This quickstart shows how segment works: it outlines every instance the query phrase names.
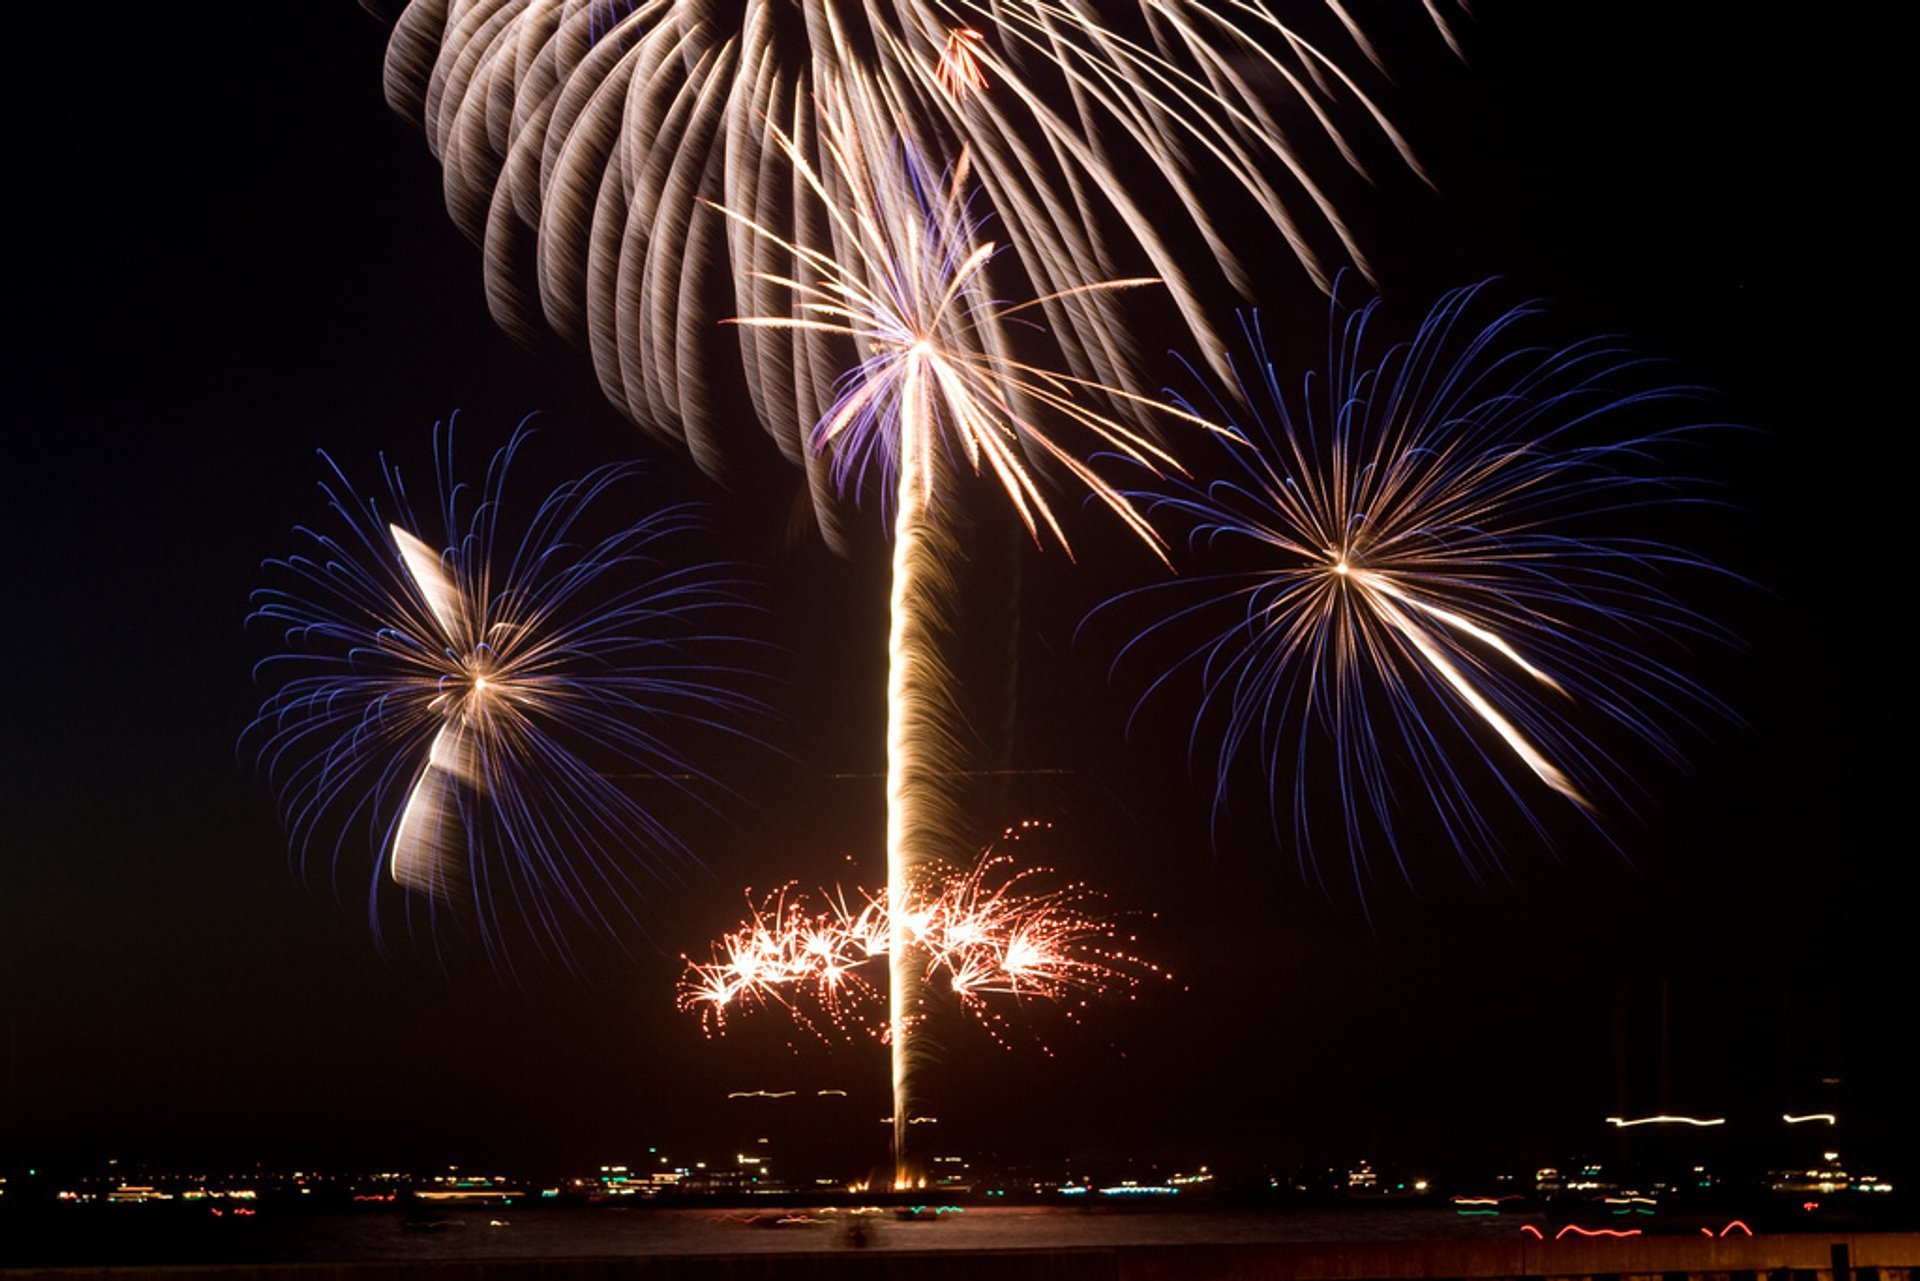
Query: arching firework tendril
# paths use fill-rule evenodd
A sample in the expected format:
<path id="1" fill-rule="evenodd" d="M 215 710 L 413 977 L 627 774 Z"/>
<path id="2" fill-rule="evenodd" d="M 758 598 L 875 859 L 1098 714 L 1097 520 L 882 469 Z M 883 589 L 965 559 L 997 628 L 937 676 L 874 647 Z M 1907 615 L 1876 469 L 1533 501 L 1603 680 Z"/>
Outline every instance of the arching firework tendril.
<path id="1" fill-rule="evenodd" d="M 703 467 L 719 468 L 735 414 L 729 392 L 743 373 L 756 413 L 791 460 L 811 463 L 805 436 L 824 414 L 843 364 L 825 335 L 716 330 L 725 315 L 767 315 L 795 261 L 781 243 L 817 244 L 826 229 L 767 126 L 776 125 L 816 170 L 822 167 L 821 94 L 856 79 L 874 86 L 873 117 L 862 125 L 869 146 L 900 134 L 939 167 L 966 150 L 1034 294 L 1049 295 L 1142 269 L 1161 278 L 1201 350 L 1214 351 L 1206 298 L 1224 288 L 1249 292 L 1239 252 L 1267 253 L 1240 226 L 1233 246 L 1206 213 L 1228 192 L 1252 225 L 1324 284 L 1316 243 L 1361 261 L 1332 199 L 1314 178 L 1312 150 L 1361 171 L 1361 134 L 1406 156 L 1407 146 L 1341 61 L 1372 60 L 1373 50 L 1337 0 L 1305 6 L 1341 55 L 1326 53 L 1261 0 L 1213 4 L 1142 0 L 1099 7 L 1071 0 L 414 0 L 398 18 L 387 62 L 388 100 L 425 126 L 457 224 L 484 247 L 489 305 L 503 326 L 529 335 L 549 328 L 588 349 L 604 393 L 635 421 L 683 441 Z M 1088 308 L 1046 307 L 1046 322 L 1076 375 L 1142 391 L 1115 300 Z M 778 236 L 755 236 L 712 215 L 702 201 L 736 211 Z M 832 489 L 816 467 L 812 477 L 823 518 L 833 510 Z"/>
<path id="2" fill-rule="evenodd" d="M 1537 829 L 1536 807 L 1553 795 L 1590 814 L 1630 800 L 1607 740 L 1636 739 L 1676 756 L 1672 730 L 1694 712 L 1726 713 L 1716 699 L 1668 663 L 1689 639 L 1725 637 L 1682 598 L 1719 572 L 1697 555 L 1646 532 L 1656 510 L 1705 501 L 1697 486 L 1658 471 L 1659 460 L 1699 427 L 1638 429 L 1644 411 L 1695 396 L 1693 389 L 1649 384 L 1647 361 L 1604 339 L 1558 349 L 1524 345 L 1519 334 L 1535 310 L 1517 306 L 1480 325 L 1472 319 L 1480 288 L 1453 291 L 1431 310 L 1412 342 L 1369 356 L 1370 304 L 1334 326 L 1328 369 L 1290 406 L 1251 321 L 1250 355 L 1239 369 L 1237 404 L 1254 406 L 1251 419 L 1220 397 L 1203 409 L 1245 423 L 1223 480 L 1173 480 L 1131 498 L 1188 535 L 1187 577 L 1125 593 L 1094 615 L 1158 611 L 1115 662 L 1165 665 L 1142 699 L 1197 681 L 1198 707 L 1189 752 L 1216 767 L 1215 807 L 1224 807 L 1235 762 L 1253 762 L 1267 781 L 1272 822 L 1310 864 L 1318 820 L 1339 825 L 1357 884 L 1368 876 L 1367 849 L 1385 847 L 1405 872 L 1398 822 L 1424 807 L 1471 870 L 1496 865 L 1500 842 L 1477 797 L 1502 794 Z"/>
<path id="3" fill-rule="evenodd" d="M 378 932 L 382 885 L 390 881 L 435 907 L 467 899 L 495 963 L 507 962 L 504 925 L 522 926 L 541 950 L 565 960 L 570 926 L 628 931 L 644 886 L 667 877 L 690 856 L 678 838 L 635 797 L 636 788 L 685 790 L 706 781 L 676 745 L 697 724 L 737 737 L 760 704 L 738 689 L 751 675 L 717 660 L 748 646 L 731 628 L 745 608 L 727 566 L 664 562 L 702 523 L 692 505 L 675 505 L 593 537 L 594 515 L 628 495 L 639 472 L 630 465 L 605 466 L 555 490 L 518 522 L 505 487 L 512 460 L 531 433 L 524 427 L 494 456 L 481 488 L 456 481 L 451 430 L 436 434 L 437 506 L 416 511 L 396 467 L 383 464 L 386 498 L 359 497 L 340 468 L 324 455 L 330 525 L 296 529 L 308 549 L 266 567 L 282 584 L 255 592 L 249 621 L 279 628 L 286 648 L 255 668 L 270 690 L 245 738 L 277 793 L 292 847 L 301 862 L 330 844 L 335 868 L 364 841 L 374 856 L 368 907 Z"/>

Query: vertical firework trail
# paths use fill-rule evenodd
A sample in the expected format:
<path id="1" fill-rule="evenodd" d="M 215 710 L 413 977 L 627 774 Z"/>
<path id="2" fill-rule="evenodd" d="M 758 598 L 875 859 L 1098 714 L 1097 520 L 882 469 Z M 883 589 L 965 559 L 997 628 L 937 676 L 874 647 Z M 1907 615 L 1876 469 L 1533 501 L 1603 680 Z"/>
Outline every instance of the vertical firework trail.
<path id="1" fill-rule="evenodd" d="M 936 594 L 945 582 L 939 534 L 931 525 L 932 460 L 921 446 L 924 407 L 918 406 L 926 374 L 910 363 L 905 383 L 891 574 L 887 701 L 886 846 L 888 893 L 893 904 L 912 902 L 918 870 L 925 865 L 938 832 L 930 829 L 928 807 L 914 802 L 941 785 L 928 760 L 929 750 L 945 734 L 934 692 L 941 683 L 933 642 L 940 612 Z M 906 1139 L 911 1112 L 910 1023 L 923 997 L 908 912 L 895 911 L 889 914 L 889 1033 L 895 1187 L 907 1186 Z"/>

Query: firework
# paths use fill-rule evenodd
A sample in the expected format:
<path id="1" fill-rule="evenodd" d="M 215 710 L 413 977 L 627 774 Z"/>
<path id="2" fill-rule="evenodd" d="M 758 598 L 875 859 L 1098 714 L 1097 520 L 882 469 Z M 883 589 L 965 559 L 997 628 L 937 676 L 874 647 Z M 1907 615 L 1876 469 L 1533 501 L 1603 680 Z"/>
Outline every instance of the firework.
<path id="1" fill-rule="evenodd" d="M 510 524 L 506 477 L 529 432 L 523 427 L 494 457 L 481 487 L 455 483 L 451 430 L 436 434 L 437 508 L 417 513 L 397 469 L 383 463 L 386 498 L 358 497 L 343 471 L 323 454 L 332 528 L 299 528 L 307 550 L 266 565 L 284 584 L 256 592 L 249 621 L 280 628 L 286 648 L 255 669 L 270 690 L 246 737 L 277 794 L 292 846 L 302 865 L 329 845 L 335 869 L 363 840 L 378 858 L 367 899 L 378 932 L 382 883 L 391 880 L 429 906 L 468 901 L 496 963 L 510 913 L 544 951 L 564 959 L 569 927 L 626 928 L 646 884 L 669 877 L 689 852 L 630 790 L 686 789 L 703 781 L 676 744 L 701 725 L 730 735 L 759 705 L 736 689 L 746 673 L 709 660 L 745 644 L 724 629 L 742 609 L 737 584 L 721 565 L 674 567 L 658 558 L 701 525 L 690 505 L 673 506 L 593 538 L 592 512 L 627 495 L 638 474 L 631 466 L 604 466 L 546 496 L 523 525 Z"/>
<path id="2" fill-rule="evenodd" d="M 1095 614 L 1151 602 L 1161 613 L 1120 655 L 1176 654 L 1143 698 L 1195 679 L 1199 706 L 1189 750 L 1216 765 L 1215 806 L 1224 806 L 1235 761 L 1253 761 L 1266 782 L 1276 835 L 1289 827 L 1304 865 L 1312 868 L 1318 794 L 1333 794 L 1356 884 L 1367 876 L 1366 848 L 1381 841 L 1405 873 L 1397 821 L 1419 797 L 1473 870 L 1497 859 L 1495 832 L 1468 782 L 1505 796 L 1536 829 L 1536 806 L 1552 796 L 1592 815 L 1606 802 L 1627 803 L 1626 779 L 1607 744 L 1624 736 L 1674 755 L 1671 725 L 1718 703 L 1661 659 L 1689 639 L 1721 635 L 1679 596 L 1712 568 L 1692 553 L 1633 532 L 1657 506 L 1668 512 L 1701 496 L 1652 467 L 1695 427 L 1629 430 L 1642 413 L 1690 396 L 1688 388 L 1615 389 L 1647 382 L 1645 361 L 1602 339 L 1555 351 L 1518 342 L 1533 309 L 1519 306 L 1481 325 L 1471 320 L 1480 288 L 1447 294 L 1410 341 L 1369 362 L 1370 305 L 1335 327 L 1325 379 L 1309 379 L 1297 409 L 1290 408 L 1254 325 L 1237 395 L 1254 410 L 1230 455 L 1233 477 L 1134 495 L 1155 515 L 1184 525 L 1197 560 L 1190 577 L 1128 593 Z"/>
<path id="3" fill-rule="evenodd" d="M 1168 282 L 1169 296 L 1202 349 L 1212 351 L 1208 297 L 1250 291 L 1238 254 L 1291 254 L 1323 285 L 1322 251 L 1356 263 L 1361 255 L 1314 170 L 1332 165 L 1364 172 L 1363 151 L 1406 155 L 1406 145 L 1345 63 L 1372 61 L 1373 51 L 1337 0 L 1302 6 L 1320 45 L 1263 3 L 1062 5 L 1046 0 L 902 0 L 888 5 L 806 0 L 744 5 L 664 0 L 415 0 L 398 18 L 387 58 L 387 95 L 397 111 L 421 122 L 443 167 L 449 213 L 484 250 L 489 305 L 502 325 L 529 336 L 550 329 L 589 349 L 604 394 L 638 423 L 683 442 L 702 467 L 720 469 L 737 416 L 732 392 L 743 369 L 755 412 L 791 460 L 807 464 L 806 437 L 831 402 L 842 365 L 831 342 L 802 330 L 774 335 L 714 327 L 723 315 L 768 313 L 773 279 L 794 269 L 784 242 L 814 243 L 823 228 L 766 127 L 773 122 L 816 169 L 824 165 L 822 103 L 840 83 L 859 80 L 874 87 L 869 142 L 899 133 L 943 166 L 967 149 L 1034 294 L 1057 295 L 1137 262 Z M 1091 306 L 1044 305 L 1047 324 L 1076 374 L 1141 390 L 1116 298 Z M 702 201 L 739 211 L 778 235 L 756 237 L 706 214 Z M 833 486 L 816 468 L 810 474 L 827 537 L 835 539 Z M 1236 216 L 1233 245 L 1204 211 L 1227 208 Z"/>
<path id="4" fill-rule="evenodd" d="M 847 251 L 843 257 L 788 240 L 736 210 L 728 216 L 807 266 L 812 278 L 780 277 L 793 311 L 736 319 L 741 327 L 822 334 L 844 341 L 861 357 L 813 433 L 813 447 L 832 453 L 834 477 L 855 492 L 877 471 L 892 502 L 893 557 L 890 608 L 887 749 L 887 853 L 890 902 L 914 902 L 920 867 L 942 861 L 953 824 L 945 791 L 960 762 L 947 711 L 947 672 L 938 655 L 954 549 L 940 512 L 950 473 L 961 462 L 994 478 L 1036 540 L 1045 528 L 1064 543 L 1064 534 L 1028 459 L 1034 454 L 1071 474 L 1157 552 L 1161 544 L 1133 504 L 1056 437 L 1056 425 L 1148 469 L 1173 465 L 1171 456 L 1141 433 L 1089 406 L 1088 400 L 1132 402 L 1204 426 L 1202 419 L 1124 391 L 1025 363 L 1012 354 L 1008 320 L 1032 304 L 994 303 L 983 274 L 996 253 L 970 209 L 966 152 L 947 174 L 934 173 L 910 142 L 896 141 L 874 155 L 863 127 L 873 118 L 871 87 L 856 81 L 840 87 L 825 112 L 827 169 L 816 171 L 789 137 L 775 134 Z M 889 942 L 896 1163 L 904 1178 L 903 1144 L 912 1113 L 913 1023 L 922 971 L 905 916 L 895 913 Z M 1152 281 L 1110 281 L 1071 290 L 1077 300 Z"/>
<path id="5" fill-rule="evenodd" d="M 1066 471 L 1157 551 L 1161 542 L 1124 492 L 1095 473 L 1059 435 L 1059 425 L 1080 429 L 1086 446 L 1118 453 L 1149 470 L 1177 466 L 1173 456 L 1151 439 L 1096 406 L 1115 401 L 1207 428 L 1206 420 L 1157 400 L 1021 361 L 1012 352 L 1011 322 L 1020 313 L 1047 304 L 1069 305 L 1160 281 L 1141 277 L 1082 283 L 1055 295 L 1010 305 L 994 301 L 986 273 L 1000 250 L 973 209 L 969 152 L 943 173 L 905 139 L 873 141 L 864 126 L 872 117 L 872 86 L 852 81 L 836 90 L 823 117 L 825 168 L 816 170 L 792 139 L 775 128 L 773 135 L 822 209 L 840 253 L 786 239 L 738 210 L 720 210 L 755 236 L 770 241 L 809 268 L 808 278 L 768 277 L 788 293 L 787 306 L 730 321 L 742 328 L 819 334 L 845 340 L 859 358 L 810 434 L 809 448 L 832 457 L 831 474 L 840 488 L 858 492 L 875 472 L 892 498 L 896 538 L 910 510 L 931 511 L 944 469 L 957 459 L 997 482 L 1036 541 L 1043 527 L 1065 546 L 1067 540 L 1028 459 L 1034 455 Z"/>
<path id="6" fill-rule="evenodd" d="M 891 941 L 901 934 L 912 941 L 918 993 L 950 992 L 964 1010 L 999 1040 L 1007 1025 L 1000 1006 L 1036 1000 L 1077 1009 L 1093 996 L 1132 989 L 1163 970 L 1129 953 L 1115 921 L 1100 911 L 1101 897 L 1082 883 L 1045 887 L 1046 869 L 1015 869 L 1011 857 L 988 849 L 968 868 L 930 871 L 897 915 L 886 890 L 862 894 L 851 904 L 843 891 L 821 891 L 817 903 L 789 885 L 757 901 L 749 895 L 749 916 L 738 928 L 724 935 L 705 962 L 688 961 L 680 986 L 678 1006 L 699 1016 L 711 1034 L 723 1033 L 730 1018 L 769 1009 L 783 1010 L 802 1028 L 821 1037 L 867 1035 L 885 1040 L 897 1037 L 899 1025 L 871 972 L 892 965 Z M 924 1018 L 923 996 L 907 1021 Z"/>

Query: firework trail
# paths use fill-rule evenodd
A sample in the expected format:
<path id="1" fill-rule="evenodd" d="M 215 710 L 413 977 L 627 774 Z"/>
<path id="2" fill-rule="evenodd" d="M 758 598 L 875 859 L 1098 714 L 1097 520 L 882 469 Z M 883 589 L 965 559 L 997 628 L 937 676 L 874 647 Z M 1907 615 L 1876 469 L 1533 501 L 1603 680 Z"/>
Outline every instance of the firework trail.
<path id="1" fill-rule="evenodd" d="M 1213 757 L 1216 813 L 1224 806 L 1235 761 L 1254 761 L 1267 782 L 1275 835 L 1289 827 L 1304 870 L 1316 877 L 1314 796 L 1331 791 L 1356 885 L 1370 874 L 1365 852 L 1378 838 L 1405 875 L 1398 821 L 1422 800 L 1474 874 L 1498 864 L 1496 832 L 1468 783 L 1492 785 L 1539 832 L 1538 804 L 1551 794 L 1592 815 L 1605 803 L 1627 804 L 1626 778 L 1603 740 L 1631 737 L 1675 757 L 1670 726 L 1695 711 L 1725 712 L 1709 694 L 1660 660 L 1689 640 L 1724 636 L 1683 602 L 1681 592 L 1715 571 L 1694 553 L 1632 532 L 1655 509 L 1701 501 L 1696 487 L 1652 470 L 1694 427 L 1634 431 L 1641 412 L 1692 396 L 1689 388 L 1615 389 L 1646 381 L 1646 361 L 1603 339 L 1557 350 L 1522 344 L 1520 331 L 1535 311 L 1526 305 L 1477 323 L 1477 287 L 1453 291 L 1432 309 L 1412 341 L 1370 359 L 1371 304 L 1334 326 L 1325 378 L 1308 378 L 1297 409 L 1290 407 L 1253 323 L 1235 395 L 1253 410 L 1229 456 L 1232 478 L 1172 484 L 1134 499 L 1187 530 L 1193 576 L 1129 592 L 1095 611 L 1095 617 L 1149 604 L 1159 612 L 1115 662 L 1176 654 L 1141 698 L 1196 680 L 1200 699 L 1189 754 Z M 1205 405 L 1223 421 L 1235 415 L 1222 398 Z"/>
<path id="2" fill-rule="evenodd" d="M 1132 402 L 1204 426 L 1203 420 L 1127 392 L 1026 364 L 1012 354 L 1008 319 L 1036 303 L 1001 305 L 988 292 L 984 273 L 997 252 L 970 209 L 966 153 L 946 175 L 934 173 L 911 144 L 902 141 L 872 155 L 862 125 L 871 115 L 871 87 L 852 81 L 830 99 L 823 145 L 829 166 L 816 172 L 792 140 L 776 133 L 796 170 L 823 208 L 844 257 L 788 240 L 736 210 L 725 214 L 811 269 L 811 281 L 785 275 L 776 281 L 791 293 L 791 312 L 737 318 L 740 327 L 825 334 L 846 341 L 862 357 L 813 432 L 812 447 L 831 452 L 835 479 L 857 492 L 870 472 L 880 472 L 891 498 L 893 543 L 888 678 L 887 859 L 890 902 L 913 902 L 920 867 L 941 861 L 954 829 L 946 788 L 961 763 L 947 712 L 950 680 L 938 654 L 954 549 L 939 514 L 950 471 L 962 462 L 998 483 L 1033 537 L 1066 538 L 1027 458 L 1034 454 L 1070 473 L 1158 552 L 1160 543 L 1127 496 L 1101 478 L 1039 420 L 1041 416 L 1149 469 L 1173 465 L 1170 455 L 1139 432 L 1087 405 L 1087 400 Z M 914 1045 L 911 1029 L 923 970 L 904 917 L 894 914 L 889 942 L 896 1165 L 901 1178 L 906 1127 L 910 1124 Z M 1062 305 L 1148 281 L 1114 281 L 1077 286 Z"/>
<path id="3" fill-rule="evenodd" d="M 622 774 L 685 790 L 705 782 L 675 744 L 698 725 L 729 734 L 760 705 L 734 688 L 746 673 L 701 657 L 746 646 L 726 629 L 745 607 L 722 565 L 671 566 L 659 558 L 701 526 L 691 505 L 668 507 L 598 538 L 589 533 L 595 511 L 626 498 L 639 473 L 632 466 L 604 466 L 550 493 L 523 524 L 510 524 L 505 478 L 530 432 L 523 426 L 493 458 L 480 488 L 455 481 L 451 430 L 435 435 L 437 506 L 416 512 L 397 469 L 383 463 L 386 498 L 362 497 L 325 454 L 331 528 L 298 528 L 307 550 L 266 565 L 282 584 L 255 592 L 249 621 L 279 628 L 286 648 L 255 668 L 269 692 L 245 737 L 276 793 L 292 847 L 302 864 L 330 842 L 335 869 L 363 836 L 378 856 L 367 899 L 377 934 L 383 881 L 389 878 L 430 906 L 468 900 L 490 957 L 504 966 L 507 924 L 521 926 L 542 952 L 566 961 L 568 927 L 626 928 L 647 884 L 668 878 L 690 856 L 678 838 L 612 778 Z"/>
<path id="4" fill-rule="evenodd" d="M 738 414 L 731 394 L 743 371 L 754 411 L 790 460 L 807 467 L 824 533 L 838 543 L 836 492 L 805 445 L 844 367 L 834 342 L 816 334 L 717 329 L 721 317 L 769 313 L 794 259 L 781 246 L 837 235 L 812 213 L 783 148 L 825 167 L 823 100 L 845 81 L 872 85 L 868 148 L 899 134 L 942 167 L 969 150 L 986 198 L 1006 229 L 1028 292 L 1047 297 L 1143 266 L 1161 279 L 1200 350 L 1215 352 L 1209 298 L 1250 290 L 1239 255 L 1293 255 L 1323 288 L 1322 250 L 1357 264 L 1362 258 L 1316 170 L 1349 168 L 1366 176 L 1365 151 L 1412 159 L 1385 115 L 1347 64 L 1376 62 L 1374 49 L 1338 0 L 1295 6 L 1314 37 L 1260 0 L 1178 5 L 1156 0 L 1100 5 L 1031 0 L 415 0 L 397 18 L 386 63 L 386 96 L 398 112 L 421 123 L 443 168 L 447 206 L 457 224 L 483 248 L 489 305 L 500 324 L 529 338 L 551 331 L 589 350 L 602 391 L 634 421 L 685 445 L 704 469 L 720 470 Z M 1075 307 L 1043 303 L 1047 326 L 1076 375 L 1143 391 L 1117 298 Z M 777 235 L 759 237 L 707 214 L 702 202 L 738 211 Z M 1207 215 L 1233 218 L 1234 244 Z"/>
<path id="5" fill-rule="evenodd" d="M 949 991 L 965 1011 L 1002 1043 L 1007 1022 L 998 1005 L 1036 1000 L 1079 1009 L 1093 996 L 1136 989 L 1145 978 L 1165 972 L 1128 952 L 1115 921 L 1100 910 L 1101 896 L 1080 882 L 1042 889 L 1045 869 L 1014 869 L 1011 857 L 988 849 L 968 868 L 942 868 L 923 877 L 903 913 L 892 913 L 886 890 L 863 895 L 852 905 L 842 891 L 820 891 L 818 905 L 789 885 L 755 902 L 749 895 L 749 917 L 722 937 L 704 962 L 688 961 L 677 996 L 680 1010 L 698 1015 L 710 1034 L 724 1034 L 729 1019 L 765 1010 L 782 1009 L 802 1028 L 815 1035 L 892 1037 L 898 1025 L 882 993 L 865 972 L 892 962 L 891 941 L 901 930 L 913 941 L 922 991 Z M 915 1007 L 912 1022 L 924 1018 L 924 1004 Z"/>

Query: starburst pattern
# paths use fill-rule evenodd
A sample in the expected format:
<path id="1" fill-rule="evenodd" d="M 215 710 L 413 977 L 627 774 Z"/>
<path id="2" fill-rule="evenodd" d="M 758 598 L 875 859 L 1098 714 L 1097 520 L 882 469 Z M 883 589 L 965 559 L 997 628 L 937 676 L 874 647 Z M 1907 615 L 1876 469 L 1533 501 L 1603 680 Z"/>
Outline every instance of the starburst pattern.
<path id="1" fill-rule="evenodd" d="M 662 560 L 700 527 L 695 508 L 678 504 L 592 535 L 598 511 L 631 494 L 640 473 L 632 466 L 608 465 L 554 491 L 516 524 L 506 485 L 511 462 L 531 434 L 524 428 L 495 456 L 479 489 L 455 481 L 451 430 L 436 436 L 438 510 L 416 512 L 396 467 L 383 465 L 386 499 L 358 496 L 340 468 L 324 455 L 331 526 L 298 528 L 307 550 L 266 565 L 281 585 L 257 591 L 249 621 L 278 628 L 285 647 L 256 668 L 270 691 L 246 737 L 277 794 L 293 848 L 301 862 L 327 848 L 336 867 L 363 846 L 375 855 L 367 899 L 377 930 L 382 884 L 390 880 L 427 905 L 468 904 L 496 961 L 505 960 L 503 926 L 513 921 L 544 950 L 565 958 L 567 933 L 576 924 L 625 933 L 646 887 L 670 878 L 691 856 L 679 838 L 636 794 L 661 796 L 707 784 L 681 746 L 689 731 L 743 737 L 759 703 L 742 691 L 746 642 L 731 628 L 743 612 L 739 578 L 725 566 Z"/>
<path id="2" fill-rule="evenodd" d="M 1170 452 L 1100 407 L 1118 401 L 1152 414 L 1206 428 L 1207 421 L 1152 399 L 1018 359 L 1009 332 L 1022 312 L 1160 283 L 1143 277 L 1085 283 L 1048 298 L 1007 305 L 992 298 L 984 273 L 1001 248 L 987 236 L 973 206 L 969 156 L 940 173 L 909 142 L 895 139 L 888 154 L 873 154 L 856 122 L 872 110 L 857 103 L 861 88 L 854 84 L 824 116 L 827 168 L 817 172 L 787 136 L 773 132 L 828 219 L 841 254 L 787 240 L 737 210 L 722 211 L 758 237 L 772 239 L 811 269 L 806 280 L 783 274 L 770 281 L 789 290 L 788 309 L 734 319 L 736 326 L 827 334 L 847 339 L 861 356 L 810 436 L 810 446 L 833 458 L 833 474 L 841 488 L 859 492 L 869 477 L 882 478 L 885 494 L 896 495 L 910 470 L 912 491 L 899 501 L 932 511 L 943 463 L 952 458 L 992 476 L 1036 539 L 1043 527 L 1065 545 L 1065 534 L 1028 459 L 1033 454 L 1069 474 L 1156 551 L 1161 543 L 1124 493 L 1082 461 L 1093 450 L 1117 451 L 1141 466 L 1178 468 Z M 1079 431 L 1083 448 L 1064 443 L 1062 427 Z"/>
<path id="3" fill-rule="evenodd" d="M 1496 866 L 1501 841 L 1482 801 L 1502 798 L 1538 831 L 1541 805 L 1553 796 L 1592 816 L 1631 803 L 1632 780 L 1613 748 L 1631 740 L 1677 758 L 1673 730 L 1696 713 L 1725 710 L 1675 663 L 1691 639 L 1725 637 L 1687 602 L 1688 589 L 1719 574 L 1701 557 L 1645 531 L 1682 508 L 1708 506 L 1700 488 L 1659 468 L 1699 427 L 1641 426 L 1695 397 L 1691 389 L 1649 383 L 1649 362 L 1612 341 L 1592 340 L 1562 349 L 1524 345 L 1519 335 L 1536 311 L 1521 306 L 1476 324 L 1477 287 L 1451 293 L 1432 310 L 1412 341 L 1370 358 L 1371 304 L 1335 327 L 1327 372 L 1290 404 L 1252 323 L 1236 407 L 1219 398 L 1207 410 L 1243 421 L 1240 443 L 1223 448 L 1229 475 L 1133 494 L 1156 517 L 1185 526 L 1192 555 L 1186 578 L 1125 594 L 1095 616 L 1151 606 L 1159 611 L 1118 660 L 1164 663 L 1145 697 L 1198 687 L 1191 752 L 1215 766 L 1215 805 L 1225 807 L 1237 761 L 1252 764 L 1267 784 L 1272 821 L 1311 867 L 1318 828 L 1333 810 L 1357 883 L 1367 879 L 1370 852 L 1388 852 L 1404 873 L 1402 825 L 1418 807 L 1473 869 Z"/>

